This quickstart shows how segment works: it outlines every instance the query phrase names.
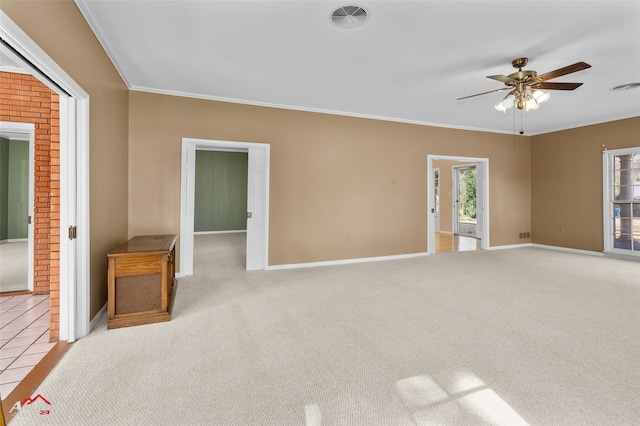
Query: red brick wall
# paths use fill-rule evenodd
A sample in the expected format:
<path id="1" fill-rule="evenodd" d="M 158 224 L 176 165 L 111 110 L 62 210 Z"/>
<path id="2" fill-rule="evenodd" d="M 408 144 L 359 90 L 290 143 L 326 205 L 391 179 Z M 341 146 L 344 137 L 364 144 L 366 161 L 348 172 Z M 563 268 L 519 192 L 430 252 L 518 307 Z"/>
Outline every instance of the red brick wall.
<path id="1" fill-rule="evenodd" d="M 50 294 L 51 306 L 51 316 L 50 336 L 52 341 L 57 341 L 59 337 L 59 308 L 60 210 L 60 156 L 59 99 L 57 95 L 32 75 L 0 72 L 0 121 L 35 123 L 34 163 L 34 215 L 32 220 L 34 241 L 34 294 Z"/>

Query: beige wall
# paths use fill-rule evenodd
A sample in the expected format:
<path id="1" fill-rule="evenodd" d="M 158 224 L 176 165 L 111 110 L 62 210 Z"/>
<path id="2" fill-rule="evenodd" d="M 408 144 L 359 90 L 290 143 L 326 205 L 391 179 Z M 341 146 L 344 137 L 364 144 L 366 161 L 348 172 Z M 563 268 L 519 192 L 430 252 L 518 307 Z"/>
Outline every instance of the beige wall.
<path id="1" fill-rule="evenodd" d="M 529 166 L 530 138 L 414 125 L 184 98 L 138 92 L 130 92 L 129 199 L 129 236 L 150 233 L 179 233 L 181 139 L 185 137 L 271 144 L 270 209 L 270 236 L 269 261 L 271 265 L 423 252 L 427 251 L 426 228 L 427 154 L 490 158 L 491 246 L 519 244 L 518 233 L 530 227 Z"/>
<path id="2" fill-rule="evenodd" d="M 603 208 L 602 155 L 603 149 L 616 149 L 640 146 L 640 117 L 628 119 L 536 136 L 532 138 L 531 150 L 532 162 L 532 238 L 533 243 L 594 251 L 604 250 L 603 235 Z"/>
<path id="3" fill-rule="evenodd" d="M 90 287 L 91 301 L 90 316 L 94 317 L 107 301 L 106 274 L 107 261 L 106 253 L 127 239 L 127 186 L 128 90 L 73 1 L 21 1 L 1 0 L 0 7 L 10 18 L 90 95 L 90 171 L 91 283 Z"/>

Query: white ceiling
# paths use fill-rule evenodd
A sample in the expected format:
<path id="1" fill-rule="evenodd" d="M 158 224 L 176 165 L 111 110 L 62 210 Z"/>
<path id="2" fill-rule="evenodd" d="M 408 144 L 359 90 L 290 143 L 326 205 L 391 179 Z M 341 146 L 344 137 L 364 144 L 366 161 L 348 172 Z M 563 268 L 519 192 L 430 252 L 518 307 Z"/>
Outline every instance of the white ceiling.
<path id="1" fill-rule="evenodd" d="M 537 134 L 640 115 L 640 89 L 617 92 L 609 90 L 615 86 L 640 81 L 640 1 L 450 1 L 231 1 L 75 0 L 131 90 L 146 91 L 285 108 L 350 115 L 448 127 L 508 133 L 520 130 L 520 121 L 526 134 Z M 581 61 L 591 64 L 592 68 L 552 80 L 585 83 L 573 92 L 551 91 L 551 99 L 536 111 L 500 113 L 493 108 L 508 92 L 493 93 L 457 102 L 459 97 L 504 87 L 502 83 L 485 78 L 489 75 L 513 73 L 511 61 L 522 56 L 530 58 L 528 67 L 540 74 Z M 352 4 L 363 6 L 371 17 L 362 27 L 343 29 L 332 25 L 329 14 L 337 7 Z"/>

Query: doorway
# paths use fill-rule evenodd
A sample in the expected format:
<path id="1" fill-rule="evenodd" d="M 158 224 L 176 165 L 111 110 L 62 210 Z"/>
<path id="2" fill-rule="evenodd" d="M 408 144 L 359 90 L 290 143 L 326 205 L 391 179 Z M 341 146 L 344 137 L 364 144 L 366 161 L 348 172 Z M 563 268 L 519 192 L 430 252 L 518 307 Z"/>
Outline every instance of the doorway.
<path id="1" fill-rule="evenodd" d="M 454 251 L 462 251 L 456 249 L 455 237 L 466 238 L 471 241 L 464 241 L 464 246 L 474 250 L 478 248 L 484 250 L 488 250 L 490 246 L 489 223 L 489 160 L 485 158 L 438 155 L 427 155 L 427 245 L 429 254 L 438 253 L 437 246 L 438 237 L 442 237 L 450 241 Z M 475 177 L 475 207 L 470 202 L 466 207 L 466 217 L 464 208 L 460 214 L 460 204 L 458 196 L 461 192 L 455 176 L 458 170 L 464 175 L 473 173 L 463 171 L 473 169 Z M 439 169 L 438 176 L 438 206 L 439 220 L 436 219 L 436 169 Z M 475 235 L 467 236 L 460 234 L 462 220 L 462 230 L 472 231 Z M 470 216 L 475 216 L 473 221 Z"/>
<path id="2" fill-rule="evenodd" d="M 34 249 L 33 227 L 34 179 L 34 142 L 35 126 L 31 123 L 7 122 L 1 121 L 0 126 L 0 148 L 2 152 L 0 156 L 0 245 L 0 293 L 20 291 L 33 291 Z"/>
<path id="3" fill-rule="evenodd" d="M 453 234 L 467 237 L 478 238 L 477 225 L 477 171 L 475 165 L 464 165 L 460 166 L 452 166 L 454 180 L 453 191 L 453 230 Z"/>
<path id="4" fill-rule="evenodd" d="M 247 168 L 246 231 L 246 270 L 258 270 L 265 269 L 268 264 L 268 228 L 270 145 L 257 143 L 223 141 L 183 138 L 182 145 L 180 240 L 180 267 L 179 276 L 193 275 L 193 257 L 194 239 L 196 151 L 200 150 L 205 151 L 240 152 L 248 154 Z"/>
<path id="5" fill-rule="evenodd" d="M 51 290 L 55 290 L 56 303 L 59 307 L 58 321 L 51 321 L 51 330 L 55 332 L 55 339 L 72 342 L 88 333 L 90 329 L 89 314 L 89 268 L 90 264 L 89 195 L 89 96 L 75 81 L 2 11 L 0 11 L 0 36 L 3 58 L 10 58 L 14 64 L 35 77 L 59 96 L 59 196 L 55 197 L 58 204 L 59 220 L 52 222 L 60 225 L 51 228 L 59 242 L 55 248 L 59 250 L 56 261 L 59 265 L 59 279 L 53 280 Z M 76 238 L 66 238 L 70 226 L 78 230 Z"/>

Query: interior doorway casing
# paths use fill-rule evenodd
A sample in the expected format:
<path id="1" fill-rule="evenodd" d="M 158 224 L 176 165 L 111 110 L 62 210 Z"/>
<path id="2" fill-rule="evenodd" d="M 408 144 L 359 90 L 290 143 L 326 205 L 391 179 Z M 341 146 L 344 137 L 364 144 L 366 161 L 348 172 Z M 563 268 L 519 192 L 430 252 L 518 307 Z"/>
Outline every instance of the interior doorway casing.
<path id="1" fill-rule="evenodd" d="M 195 208 L 195 154 L 197 150 L 243 152 L 248 152 L 248 169 L 247 210 L 251 213 L 251 217 L 247 219 L 247 253 L 246 264 L 247 270 L 257 270 L 266 269 L 268 262 L 269 189 L 270 144 L 239 142 L 183 138 L 182 143 L 181 178 L 180 251 L 180 265 L 179 276 L 193 275 L 194 220 Z"/>
<path id="2" fill-rule="evenodd" d="M 433 200 L 434 216 L 434 226 L 435 232 L 440 232 L 440 200 L 441 196 L 440 185 L 440 181 L 441 177 L 439 168 L 433 168 L 434 192 Z"/>
<path id="3" fill-rule="evenodd" d="M 427 155 L 427 162 L 427 230 L 428 254 L 436 254 L 435 227 L 435 213 L 434 198 L 435 188 L 433 176 L 434 176 L 433 160 L 440 160 L 455 161 L 475 164 L 477 172 L 477 190 L 478 206 L 478 216 L 481 216 L 478 222 L 478 230 L 477 237 L 481 239 L 481 249 L 486 250 L 490 249 L 490 238 L 489 217 L 490 213 L 489 204 L 489 159 L 485 158 L 469 157 L 462 157 L 442 155 Z M 442 194 L 440 201 L 442 204 Z"/>
<path id="4" fill-rule="evenodd" d="M 60 213 L 59 305 L 60 303 L 59 339 L 72 342 L 90 332 L 90 274 L 89 169 L 89 95 L 49 56 L 0 9 L 0 37 L 4 43 L 20 55 L 21 61 L 46 85 L 59 95 L 60 103 Z M 69 226 L 77 226 L 77 239 L 67 239 Z"/>

